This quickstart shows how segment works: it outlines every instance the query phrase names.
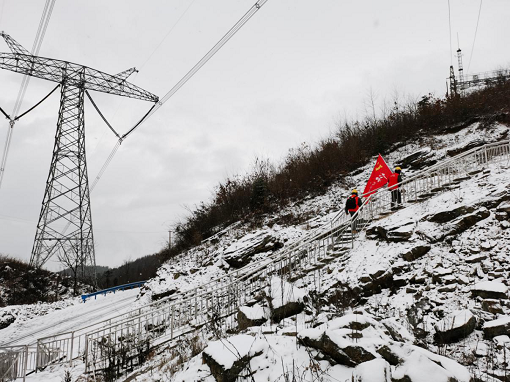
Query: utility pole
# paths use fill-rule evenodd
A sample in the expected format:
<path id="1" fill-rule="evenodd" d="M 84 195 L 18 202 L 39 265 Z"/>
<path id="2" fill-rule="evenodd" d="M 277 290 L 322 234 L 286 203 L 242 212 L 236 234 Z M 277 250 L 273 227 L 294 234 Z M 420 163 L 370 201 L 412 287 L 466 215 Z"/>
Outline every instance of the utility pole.
<path id="1" fill-rule="evenodd" d="M 0 32 L 12 53 L 0 53 L 0 68 L 58 83 L 61 87 L 60 105 L 52 159 L 37 227 L 30 264 L 39 268 L 55 255 L 60 259 L 69 259 L 75 255 L 79 270 L 83 272 L 86 266 L 93 266 L 95 271 L 95 258 L 85 145 L 84 96 L 86 89 L 158 103 L 158 97 L 126 81 L 136 69 L 132 68 L 116 75 L 112 75 L 81 65 L 65 61 L 37 56 L 33 55 L 8 35 Z"/>

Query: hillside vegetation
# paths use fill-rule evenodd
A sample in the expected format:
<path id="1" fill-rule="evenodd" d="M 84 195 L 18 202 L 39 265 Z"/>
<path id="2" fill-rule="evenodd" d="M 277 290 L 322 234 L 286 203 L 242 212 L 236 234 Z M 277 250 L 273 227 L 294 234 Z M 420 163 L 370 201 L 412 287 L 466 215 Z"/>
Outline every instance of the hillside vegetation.
<path id="1" fill-rule="evenodd" d="M 282 164 L 277 166 L 265 161 L 256 161 L 254 171 L 246 175 L 228 178 L 217 186 L 210 202 L 203 202 L 192 210 L 190 216 L 183 222 L 178 223 L 175 228 L 177 238 L 174 247 L 161 250 L 162 257 L 168 259 L 195 245 L 236 221 L 251 221 L 255 225 L 262 214 L 276 211 L 294 200 L 324 193 L 333 182 L 342 180 L 344 175 L 363 166 L 375 155 L 379 153 L 384 154 L 391 150 L 412 140 L 420 140 L 448 129 L 449 132 L 460 129 L 474 122 L 480 121 L 484 125 L 496 122 L 508 123 L 510 119 L 510 83 L 502 81 L 498 84 L 471 92 L 465 95 L 440 99 L 431 95 L 423 96 L 420 101 L 403 105 L 395 99 L 392 110 L 383 111 L 381 118 L 368 117 L 360 121 L 347 121 L 339 124 L 336 133 L 331 137 L 322 141 L 314 148 L 305 145 L 290 151 Z M 296 215 L 287 218 L 296 220 Z"/>

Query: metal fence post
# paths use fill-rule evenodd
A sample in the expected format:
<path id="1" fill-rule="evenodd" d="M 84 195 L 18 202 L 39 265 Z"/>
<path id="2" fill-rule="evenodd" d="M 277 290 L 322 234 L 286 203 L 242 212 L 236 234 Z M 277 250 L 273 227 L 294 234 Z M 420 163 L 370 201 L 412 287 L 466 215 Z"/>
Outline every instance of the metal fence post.
<path id="1" fill-rule="evenodd" d="M 85 373 L 89 372 L 88 371 L 88 354 L 89 356 L 88 347 L 89 347 L 88 334 L 86 334 L 85 337 Z"/>
<path id="2" fill-rule="evenodd" d="M 74 348 L 74 330 L 71 334 L 71 345 L 70 354 L 70 358 L 69 363 L 70 361 L 70 367 L 72 367 L 73 354 Z"/>
<path id="3" fill-rule="evenodd" d="M 27 344 L 25 347 L 24 361 L 23 364 L 23 382 L 25 382 L 27 373 L 28 361 L 29 346 Z"/>
<path id="4" fill-rule="evenodd" d="M 171 310 L 171 339 L 173 339 L 174 322 L 174 305 L 172 305 Z"/>

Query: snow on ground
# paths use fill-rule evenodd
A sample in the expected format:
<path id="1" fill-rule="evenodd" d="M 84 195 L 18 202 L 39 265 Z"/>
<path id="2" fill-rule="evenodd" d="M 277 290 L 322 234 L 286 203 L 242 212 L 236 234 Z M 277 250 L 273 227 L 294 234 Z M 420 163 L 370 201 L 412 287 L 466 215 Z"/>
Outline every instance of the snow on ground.
<path id="1" fill-rule="evenodd" d="M 129 311 L 132 307 L 139 290 L 133 289 L 131 290 L 119 291 L 114 294 L 110 293 L 105 296 L 99 294 L 96 299 L 92 298 L 88 299 L 86 303 L 81 302 L 81 298 L 77 297 L 71 300 L 71 304 L 66 306 L 65 302 L 61 302 L 62 309 L 55 308 L 49 312 L 44 308 L 45 315 L 37 315 L 33 313 L 34 311 L 34 306 L 19 306 L 12 308 L 18 310 L 19 314 L 27 319 L 16 321 L 8 327 L 0 331 L 0 346 L 26 345 L 34 343 L 39 338 L 75 330 L 93 323 L 105 320 L 112 317 Z M 29 314 L 22 312 L 31 312 L 32 316 L 28 320 Z M 35 306 L 44 306 L 44 304 L 39 304 Z M 9 309 L 9 307 L 3 309 Z"/>
<path id="2" fill-rule="evenodd" d="M 455 345 L 443 350 L 433 344 L 432 334 L 445 317 L 457 317 L 459 311 L 469 311 L 479 320 L 501 324 L 510 313 L 508 305 L 495 301 L 486 309 L 481 309 L 482 298 L 472 296 L 472 287 L 477 283 L 490 282 L 508 286 L 510 235 L 508 220 L 497 219 L 493 210 L 487 209 L 481 204 L 510 190 L 510 172 L 505 168 L 491 165 L 456 189 L 452 189 L 398 211 L 373 223 L 389 230 L 412 235 L 404 241 L 388 241 L 362 233 L 348 256 L 335 259 L 324 267 L 318 280 L 315 273 L 306 275 L 293 285 L 302 293 L 317 292 L 326 297 L 341 285 L 346 285 L 363 293 L 374 286 L 374 282 L 389 275 L 403 285 L 373 291 L 361 300 L 365 309 L 386 322 L 387 326 L 405 326 L 408 332 L 398 334 L 406 344 L 417 340 L 412 333 L 419 329 L 425 333 L 420 344 L 459 360 L 472 354 L 487 355 L 490 348 L 483 339 L 479 328 L 471 334 L 471 340 L 462 349 Z M 185 254 L 166 263 L 141 291 L 138 302 L 133 303 L 136 290 L 130 300 L 118 301 L 119 307 L 98 298 L 95 304 L 75 305 L 48 315 L 23 326 L 15 325 L 0 332 L 1 341 L 8 342 L 32 333 L 38 326 L 44 328 L 53 321 L 60 322 L 65 317 L 71 317 L 70 328 L 101 319 L 103 314 L 113 314 L 112 310 L 139 306 L 165 296 L 189 291 L 218 277 L 235 273 L 232 259 L 242 262 L 248 257 L 248 267 L 261 264 L 278 251 L 278 243 L 286 247 L 295 243 L 311 229 L 320 226 L 342 211 L 352 186 L 362 190 L 374 164 L 369 162 L 357 175 L 347 177 L 343 183 L 335 185 L 323 195 L 296 202 L 284 208 L 277 214 L 267 217 L 261 228 L 255 228 L 239 223 L 234 224 Z M 256 371 L 256 381 L 274 381 L 297 372 L 306 380 L 311 380 L 315 371 L 320 370 L 324 381 L 350 380 L 354 376 L 370 382 L 384 381 L 380 376 L 388 366 L 378 359 L 358 365 L 355 369 L 333 364 L 324 359 L 318 361 L 303 347 L 298 346 L 296 333 L 321 324 L 333 329 L 344 311 L 318 298 L 307 307 L 310 311 L 275 324 L 267 323 L 260 327 L 247 329 L 247 333 L 263 351 L 264 357 L 256 356 L 251 362 L 251 369 Z M 501 138 L 509 129 L 499 123 L 486 130 L 475 124 L 458 132 L 424 139 L 395 149 L 385 159 L 391 167 L 401 163 L 410 155 L 420 150 L 419 160 L 429 164 L 445 158 L 457 150 Z M 184 381 L 193 380 L 214 381 L 200 355 L 182 365 L 182 371 L 171 378 L 168 371 L 176 367 L 159 355 L 149 362 L 148 371 L 138 376 L 136 380 Z M 425 356 L 418 348 L 402 356 L 406 358 L 399 370 L 403 374 L 422 369 L 412 378 L 413 382 L 424 380 L 424 376 L 437 375 L 439 381 L 450 372 L 465 378 L 464 371 L 443 357 Z M 433 223 L 429 216 L 467 206 L 486 217 L 461 233 L 448 236 L 453 223 Z M 278 225 L 278 218 L 287 214 L 302 218 L 297 226 Z M 404 260 L 403 255 L 418 246 L 430 246 L 425 253 L 412 260 Z M 266 314 L 264 307 L 255 306 L 258 311 L 243 310 L 250 318 Z M 411 176 L 419 168 L 419 163 L 411 161 L 412 168 L 403 168 L 405 176 Z M 262 244 L 258 251 L 248 253 L 255 243 Z M 504 334 L 496 337 L 500 343 L 507 343 Z M 441 373 L 435 366 L 442 364 Z M 459 318 L 458 325 L 467 321 Z"/>

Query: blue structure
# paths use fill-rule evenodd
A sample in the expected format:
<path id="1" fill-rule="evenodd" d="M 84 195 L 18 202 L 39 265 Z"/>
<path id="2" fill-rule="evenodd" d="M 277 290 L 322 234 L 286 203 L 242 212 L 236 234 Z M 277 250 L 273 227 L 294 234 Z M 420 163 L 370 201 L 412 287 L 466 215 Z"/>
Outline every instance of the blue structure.
<path id="1" fill-rule="evenodd" d="M 146 283 L 146 281 L 137 281 L 139 282 L 135 282 L 117 286 L 98 291 L 88 294 L 81 295 L 81 297 L 84 303 L 85 303 L 87 298 L 94 296 L 95 300 L 97 297 L 97 295 L 101 295 L 101 294 L 105 295 L 110 292 L 114 293 L 118 290 L 132 289 L 133 288 L 140 287 Z"/>

